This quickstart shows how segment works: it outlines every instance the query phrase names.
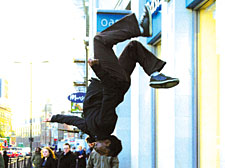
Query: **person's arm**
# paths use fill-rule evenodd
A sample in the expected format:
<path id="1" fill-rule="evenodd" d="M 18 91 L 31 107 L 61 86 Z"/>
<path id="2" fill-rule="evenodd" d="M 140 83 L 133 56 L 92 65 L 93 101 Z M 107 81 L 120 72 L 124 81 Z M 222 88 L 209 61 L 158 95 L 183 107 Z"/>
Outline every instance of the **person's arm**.
<path id="1" fill-rule="evenodd" d="M 87 166 L 86 168 L 93 168 L 93 160 L 92 156 L 93 158 L 93 154 L 92 151 L 88 159 Z"/>
<path id="2" fill-rule="evenodd" d="M 35 154 L 33 154 L 31 158 L 32 165 L 34 168 L 34 163 L 33 163 L 35 159 Z"/>
<path id="3" fill-rule="evenodd" d="M 49 121 L 50 122 L 64 123 L 66 124 L 75 126 L 82 130 L 83 132 L 88 133 L 87 126 L 86 128 L 85 120 L 82 118 L 76 116 L 64 115 L 56 114 L 58 115 L 53 115 Z"/>
<path id="4" fill-rule="evenodd" d="M 114 168 L 119 168 L 119 162 L 118 157 L 112 157 L 111 163 L 111 167 Z"/>
<path id="5" fill-rule="evenodd" d="M 31 158 L 32 163 L 34 160 L 35 155 L 33 154 Z"/>

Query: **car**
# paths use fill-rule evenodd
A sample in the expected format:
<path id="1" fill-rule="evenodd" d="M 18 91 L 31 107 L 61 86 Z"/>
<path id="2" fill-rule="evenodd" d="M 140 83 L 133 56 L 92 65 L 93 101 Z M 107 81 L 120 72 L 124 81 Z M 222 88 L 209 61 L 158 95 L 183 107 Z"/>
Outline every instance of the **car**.
<path id="1" fill-rule="evenodd" d="M 13 153 L 17 156 L 15 157 L 23 157 L 23 156 L 22 152 L 18 151 L 16 151 Z"/>
<path id="2" fill-rule="evenodd" d="M 11 151 L 7 151 L 7 155 L 10 157 L 15 157 L 15 154 Z"/>
<path id="3" fill-rule="evenodd" d="M 12 151 L 7 151 L 7 155 L 12 158 L 17 157 L 18 157 L 22 154 L 20 152 Z"/>

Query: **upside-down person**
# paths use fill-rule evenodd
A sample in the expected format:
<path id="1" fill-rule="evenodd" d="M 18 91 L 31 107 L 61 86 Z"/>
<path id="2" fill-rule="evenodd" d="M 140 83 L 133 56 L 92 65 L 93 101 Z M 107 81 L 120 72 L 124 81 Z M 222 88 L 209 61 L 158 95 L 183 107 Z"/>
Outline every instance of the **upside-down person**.
<path id="1" fill-rule="evenodd" d="M 154 88 L 170 88 L 175 86 L 179 83 L 179 79 L 166 76 L 161 73 L 160 72 L 166 63 L 155 56 L 149 51 L 138 41 L 131 41 L 125 48 L 118 59 L 112 48 L 112 47 L 118 43 L 134 37 L 142 36 L 146 37 L 151 36 L 150 28 L 151 26 L 151 22 L 149 12 L 149 6 L 145 4 L 145 12 L 139 24 L 134 13 L 123 18 L 94 37 L 94 59 L 87 61 L 99 79 L 92 78 L 86 94 L 83 106 L 84 119 L 76 116 L 62 115 L 54 115 L 45 121 L 50 122 L 54 122 L 63 123 L 76 126 L 89 136 L 88 141 L 96 143 L 94 149 L 101 155 L 113 156 L 113 157 L 118 155 L 122 149 L 121 141 L 116 136 L 112 135 L 116 125 L 117 119 L 117 115 L 115 109 L 123 100 L 125 94 L 129 88 L 131 83 L 130 77 L 135 67 L 138 62 L 145 72 L 150 78 L 150 86 Z"/>

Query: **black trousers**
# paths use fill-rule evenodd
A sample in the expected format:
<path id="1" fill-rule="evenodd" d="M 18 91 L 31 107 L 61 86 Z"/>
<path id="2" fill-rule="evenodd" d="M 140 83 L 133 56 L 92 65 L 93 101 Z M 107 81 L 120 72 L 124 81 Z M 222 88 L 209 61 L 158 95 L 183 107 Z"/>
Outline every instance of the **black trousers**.
<path id="1" fill-rule="evenodd" d="M 112 48 L 112 47 L 118 43 L 134 37 L 137 37 L 141 35 L 138 23 L 135 14 L 131 14 L 126 16 L 102 32 L 94 37 L 94 58 L 100 60 L 101 68 L 108 73 L 112 77 L 114 77 L 120 81 L 125 81 L 130 82 L 130 77 L 137 63 L 141 65 L 146 74 L 149 75 L 156 71 L 160 71 L 164 66 L 165 62 L 161 60 L 156 57 L 139 42 L 137 41 L 132 41 L 126 46 L 121 55 L 117 58 Z M 98 72 L 95 71 L 97 76 L 100 77 L 101 75 L 98 76 Z"/>

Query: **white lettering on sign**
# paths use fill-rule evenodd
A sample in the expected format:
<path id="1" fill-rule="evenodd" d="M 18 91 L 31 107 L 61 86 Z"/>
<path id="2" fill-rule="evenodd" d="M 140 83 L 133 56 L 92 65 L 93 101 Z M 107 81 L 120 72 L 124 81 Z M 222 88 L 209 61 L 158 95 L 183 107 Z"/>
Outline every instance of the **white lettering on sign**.
<path id="1" fill-rule="evenodd" d="M 151 13 L 153 14 L 162 3 L 162 0 L 152 0 L 150 6 Z"/>
<path id="2" fill-rule="evenodd" d="M 108 23 L 107 19 L 102 19 L 101 22 L 101 26 L 105 27 L 105 25 L 106 27 Z"/>
<path id="3" fill-rule="evenodd" d="M 114 20 L 115 19 L 111 19 L 107 20 L 108 19 L 102 19 L 101 22 L 101 26 L 105 27 L 109 27 L 110 26 L 116 22 L 118 21 L 118 19 Z"/>
<path id="4" fill-rule="evenodd" d="M 70 101 L 77 101 L 78 100 L 83 101 L 85 97 L 86 96 L 78 96 L 78 97 L 75 95 L 71 95 L 70 99 L 72 100 Z"/>

